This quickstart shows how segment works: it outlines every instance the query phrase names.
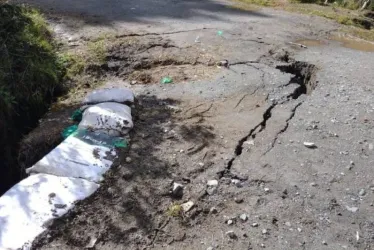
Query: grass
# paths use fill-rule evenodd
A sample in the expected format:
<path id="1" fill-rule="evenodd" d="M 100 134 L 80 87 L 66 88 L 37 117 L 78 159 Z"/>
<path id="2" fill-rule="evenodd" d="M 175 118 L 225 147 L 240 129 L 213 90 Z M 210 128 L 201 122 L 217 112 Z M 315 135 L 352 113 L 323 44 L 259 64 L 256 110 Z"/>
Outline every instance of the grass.
<path id="1" fill-rule="evenodd" d="M 0 145 L 4 153 L 1 158 L 1 165 L 2 175 L 0 179 L 0 192 L 3 185 L 7 185 L 18 174 L 14 157 L 15 152 L 14 150 L 21 135 L 37 124 L 38 120 L 46 111 L 56 95 L 60 94 L 63 90 L 62 79 L 66 72 L 62 61 L 58 54 L 50 31 L 42 15 L 36 10 L 19 6 L 15 6 L 0 2 Z"/>
<path id="2" fill-rule="evenodd" d="M 166 213 L 168 216 L 173 217 L 177 217 L 181 216 L 182 210 L 182 208 L 180 204 L 178 204 L 174 203 L 170 205 Z"/>
<path id="3" fill-rule="evenodd" d="M 333 20 L 348 27 L 341 28 L 343 29 L 341 30 L 359 38 L 371 41 L 374 41 L 374 30 L 365 29 L 361 21 L 365 19 L 361 12 L 353 10 L 351 9 L 357 9 L 357 4 L 353 1 L 342 1 L 334 3 L 333 6 L 322 6 L 311 2 L 322 3 L 314 0 L 296 0 L 288 2 L 287 1 L 271 0 L 233 0 L 235 9 L 236 8 L 247 10 L 254 8 L 250 6 L 257 6 L 272 7 L 292 12 L 322 17 Z"/>

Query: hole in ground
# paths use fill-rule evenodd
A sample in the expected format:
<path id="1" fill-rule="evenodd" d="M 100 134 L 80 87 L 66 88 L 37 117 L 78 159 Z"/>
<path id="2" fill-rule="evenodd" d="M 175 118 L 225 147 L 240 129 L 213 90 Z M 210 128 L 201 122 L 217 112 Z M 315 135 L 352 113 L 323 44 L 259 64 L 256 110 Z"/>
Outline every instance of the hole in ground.
<path id="1" fill-rule="evenodd" d="M 299 98 L 303 93 L 308 95 L 315 89 L 317 85 L 317 81 L 315 79 L 317 68 L 315 65 L 306 62 L 296 61 L 292 63 L 287 65 L 279 65 L 275 67 L 282 72 L 288 73 L 294 75 L 290 80 L 288 84 L 297 84 L 300 86 L 289 96 L 295 99 Z"/>

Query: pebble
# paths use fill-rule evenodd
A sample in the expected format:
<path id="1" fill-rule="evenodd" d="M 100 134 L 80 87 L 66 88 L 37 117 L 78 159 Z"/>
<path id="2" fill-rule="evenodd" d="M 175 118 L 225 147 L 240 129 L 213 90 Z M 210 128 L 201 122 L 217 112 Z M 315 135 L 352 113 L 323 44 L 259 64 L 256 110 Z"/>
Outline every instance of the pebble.
<path id="1" fill-rule="evenodd" d="M 244 222 L 248 220 L 248 216 L 245 214 L 241 214 L 240 217 L 240 219 Z"/>
<path id="2" fill-rule="evenodd" d="M 318 185 L 314 182 L 313 182 L 309 184 L 311 185 L 310 186 L 314 187 Z"/>
<path id="3" fill-rule="evenodd" d="M 237 187 L 241 187 L 242 186 L 240 180 L 236 179 L 232 179 L 231 182 L 233 184 L 237 186 Z"/>
<path id="4" fill-rule="evenodd" d="M 252 223 L 252 227 L 258 227 L 260 225 L 257 223 Z"/>
<path id="5" fill-rule="evenodd" d="M 191 210 L 194 205 L 194 202 L 190 201 L 187 202 L 182 204 L 181 205 L 181 206 L 184 212 L 189 212 L 187 211 Z"/>
<path id="6" fill-rule="evenodd" d="M 359 192 L 359 196 L 364 196 L 366 193 L 365 189 L 361 189 Z"/>
<path id="7" fill-rule="evenodd" d="M 213 207 L 210 209 L 210 213 L 213 214 L 217 214 L 218 212 L 218 210 L 214 207 Z"/>
<path id="8" fill-rule="evenodd" d="M 234 223 L 233 220 L 229 219 L 227 222 L 228 225 L 232 225 Z"/>
<path id="9" fill-rule="evenodd" d="M 129 163 L 133 160 L 129 157 L 125 157 L 127 158 L 125 159 L 127 163 Z"/>
<path id="10" fill-rule="evenodd" d="M 326 241 L 322 241 L 323 246 L 324 245 L 327 245 L 327 242 Z"/>
<path id="11" fill-rule="evenodd" d="M 177 198 L 179 198 L 183 196 L 183 192 L 184 186 L 182 184 L 174 182 L 173 184 L 172 195 Z"/>
<path id="12" fill-rule="evenodd" d="M 346 209 L 349 211 L 354 213 L 358 211 L 360 209 L 357 207 L 352 207 L 346 206 Z"/>
<path id="13" fill-rule="evenodd" d="M 285 222 L 285 224 L 287 227 L 291 227 L 291 223 L 289 222 Z"/>
<path id="14" fill-rule="evenodd" d="M 314 144 L 316 143 L 310 142 L 304 142 L 303 145 L 308 148 L 312 148 L 311 149 L 318 147 Z"/>
<path id="15" fill-rule="evenodd" d="M 268 232 L 268 230 L 267 229 L 263 229 L 262 232 L 262 234 L 267 234 Z"/>
<path id="16" fill-rule="evenodd" d="M 210 180 L 207 182 L 207 186 L 217 186 L 218 185 L 218 181 L 216 180 Z"/>
<path id="17" fill-rule="evenodd" d="M 236 239 L 237 237 L 234 231 L 230 230 L 231 231 L 227 231 L 226 234 L 230 239 Z"/>
<path id="18" fill-rule="evenodd" d="M 265 193 L 266 192 L 269 192 L 271 190 L 268 188 L 264 188 Z"/>
<path id="19" fill-rule="evenodd" d="M 214 250 L 214 248 L 213 247 L 209 247 L 205 250 Z"/>
<path id="20" fill-rule="evenodd" d="M 243 198 L 236 198 L 235 196 L 234 201 L 238 204 L 243 203 L 244 199 L 243 201 Z"/>

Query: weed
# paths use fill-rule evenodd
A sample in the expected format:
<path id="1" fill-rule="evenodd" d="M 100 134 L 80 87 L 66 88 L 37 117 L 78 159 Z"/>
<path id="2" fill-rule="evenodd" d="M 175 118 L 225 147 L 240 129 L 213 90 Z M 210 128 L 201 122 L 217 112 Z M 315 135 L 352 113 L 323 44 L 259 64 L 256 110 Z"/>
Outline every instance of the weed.
<path id="1" fill-rule="evenodd" d="M 169 216 L 173 217 L 177 217 L 181 216 L 182 210 L 182 206 L 179 204 L 174 203 L 170 205 L 166 213 Z"/>

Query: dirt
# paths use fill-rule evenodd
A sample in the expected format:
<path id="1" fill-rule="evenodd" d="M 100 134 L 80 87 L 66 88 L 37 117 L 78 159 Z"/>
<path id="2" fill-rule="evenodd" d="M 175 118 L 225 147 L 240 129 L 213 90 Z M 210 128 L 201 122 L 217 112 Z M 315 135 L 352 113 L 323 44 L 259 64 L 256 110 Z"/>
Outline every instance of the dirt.
<path id="1" fill-rule="evenodd" d="M 327 40 L 316 40 L 312 39 L 306 40 L 298 40 L 294 43 L 305 45 L 303 46 L 321 46 L 326 45 L 330 43 L 337 42 L 342 46 L 359 51 L 374 52 L 374 43 L 368 41 L 356 39 L 351 37 L 351 38 L 340 35 L 333 35 Z"/>
<path id="2" fill-rule="evenodd" d="M 372 81 L 374 72 L 370 69 L 374 59 L 370 53 L 348 49 L 328 39 L 340 27 L 323 19 L 269 10 L 259 12 L 222 9 L 222 1 L 170 1 L 167 6 L 140 1 L 127 3 L 123 15 L 120 0 L 102 8 L 105 17 L 97 8 L 97 1 L 92 0 L 83 8 L 81 4 L 57 4 L 56 12 L 71 22 L 58 24 L 60 37 L 68 49 L 74 51 L 84 50 L 95 37 L 91 30 L 117 29 L 115 34 L 104 40 L 106 46 L 105 61 L 100 64 L 88 64 L 82 80 L 71 84 L 77 87 L 60 102 L 66 105 L 77 104 L 82 96 L 98 86 L 130 87 L 138 98 L 133 108 L 134 128 L 130 134 L 130 147 L 119 152 L 119 157 L 96 193 L 79 203 L 64 217 L 56 220 L 34 243 L 34 249 L 193 249 L 373 249 L 373 175 L 371 169 L 373 161 Z M 64 8 L 68 12 L 86 11 L 101 14 L 96 27 L 62 27 L 72 22 L 69 15 L 58 10 Z M 184 186 L 183 195 L 173 196 L 171 191 L 175 182 Z M 191 200 L 195 205 L 188 211 L 184 211 L 181 205 Z M 161 79 L 167 75 L 173 79 L 172 84 L 160 84 Z M 55 114 L 67 123 L 69 109 L 62 109 L 68 113 Z M 299 40 L 312 41 L 306 48 L 289 43 L 303 43 Z M 100 18 L 117 19 L 117 23 L 109 25 Z M 34 0 L 43 6 L 57 3 Z M 218 186 L 208 186 L 209 180 L 217 180 Z M 176 13 L 185 13 L 189 17 L 175 18 Z M 83 36 L 69 40 L 74 33 Z M 89 20 L 83 14 L 81 22 Z M 359 196 L 361 188 L 366 192 Z M 316 147 L 305 147 L 311 143 Z M 56 138 L 57 131 L 50 138 Z"/>

